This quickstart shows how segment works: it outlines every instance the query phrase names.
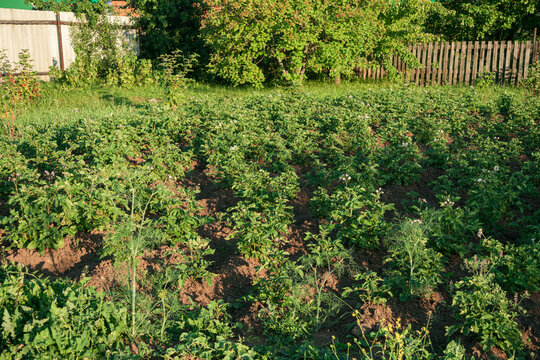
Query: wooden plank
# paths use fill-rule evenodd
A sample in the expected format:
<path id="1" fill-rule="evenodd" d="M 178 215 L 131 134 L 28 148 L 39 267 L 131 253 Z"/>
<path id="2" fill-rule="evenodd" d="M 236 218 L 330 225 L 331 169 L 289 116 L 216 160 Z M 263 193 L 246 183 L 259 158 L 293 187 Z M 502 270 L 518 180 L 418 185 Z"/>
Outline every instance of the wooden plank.
<path id="1" fill-rule="evenodd" d="M 519 42 L 517 41 L 516 40 L 513 44 L 513 49 L 512 62 L 512 66 L 511 83 L 516 84 L 517 82 L 517 76 L 518 66 L 517 68 L 519 54 L 520 46 Z"/>
<path id="2" fill-rule="evenodd" d="M 485 54 L 486 46 L 485 41 L 481 41 L 480 44 L 479 57 L 478 72 L 478 76 L 480 76 L 485 70 L 484 61 L 485 63 Z"/>
<path id="3" fill-rule="evenodd" d="M 472 59 L 472 55 L 473 45 L 472 41 L 468 41 L 470 42 L 467 42 L 467 57 L 465 60 L 465 79 L 464 83 L 466 84 L 470 84 L 471 82 L 471 75 Z"/>
<path id="4" fill-rule="evenodd" d="M 475 83 L 477 77 L 478 71 L 478 64 L 479 54 L 480 42 L 478 41 L 474 41 L 474 45 L 473 62 L 471 76 L 471 85 Z"/>
<path id="5" fill-rule="evenodd" d="M 486 66 L 485 71 L 492 73 L 492 56 L 493 42 L 488 40 L 487 45 L 486 62 Z"/>
<path id="6" fill-rule="evenodd" d="M 438 48 L 439 44 L 440 43 L 436 42 L 432 44 L 434 45 L 433 46 L 431 60 L 431 79 L 430 83 L 431 85 L 435 85 L 436 84 L 436 80 L 438 68 L 438 64 L 437 60 Z"/>
<path id="7" fill-rule="evenodd" d="M 428 46 L 427 52 L 426 69 L 426 75 L 425 84 L 426 86 L 431 84 L 432 70 L 432 59 L 433 47 L 433 43 L 429 41 Z"/>
<path id="8" fill-rule="evenodd" d="M 442 68 L 441 85 L 447 84 L 448 63 L 448 56 L 449 44 L 448 42 L 444 42 L 442 47 L 443 55 L 441 65 Z"/>
<path id="9" fill-rule="evenodd" d="M 499 47 L 499 53 L 498 78 L 498 82 L 503 83 L 505 78 L 505 74 L 504 65 L 506 49 L 506 43 L 502 41 L 501 40 Z"/>
<path id="10" fill-rule="evenodd" d="M 526 41 L 526 45 L 524 66 L 523 79 L 526 79 L 528 76 L 529 65 L 529 61 L 531 56 L 532 44 L 530 41 Z"/>
<path id="11" fill-rule="evenodd" d="M 59 52 L 60 68 L 63 72 L 65 70 L 64 55 L 63 48 L 62 33 L 61 28 L 60 13 L 56 12 L 56 18 L 58 46 Z"/>
<path id="12" fill-rule="evenodd" d="M 423 80 L 425 72 L 425 57 L 426 53 L 425 48 L 426 50 L 426 45 L 424 44 L 420 44 L 420 48 L 418 52 L 419 60 L 421 64 L 421 66 L 417 74 L 417 83 L 419 86 L 423 86 Z"/>
<path id="13" fill-rule="evenodd" d="M 448 69 L 447 84 L 451 84 L 452 83 L 453 73 L 453 58 L 455 51 L 455 43 L 451 41 L 449 49 L 448 65 Z"/>
<path id="14" fill-rule="evenodd" d="M 465 73 L 465 64 L 467 53 L 467 42 L 461 42 L 460 64 L 459 83 L 464 83 Z"/>
<path id="15" fill-rule="evenodd" d="M 459 71 L 459 58 L 460 46 L 460 42 L 455 42 L 455 51 L 453 59 L 453 67 L 451 83 L 453 84 L 457 84 L 457 78 Z"/>
<path id="16" fill-rule="evenodd" d="M 522 80 L 522 77 L 524 65 L 524 58 L 526 42 L 520 42 L 520 48 L 518 57 L 517 72 L 517 84 L 520 84 Z"/>
<path id="17" fill-rule="evenodd" d="M 506 46 L 505 61 L 504 74 L 504 82 L 506 83 L 510 83 L 511 77 L 511 66 L 510 68 L 513 46 L 512 41 L 507 41 Z"/>
<path id="18" fill-rule="evenodd" d="M 420 66 L 415 73 L 415 80 L 414 80 L 417 85 L 420 85 L 420 76 L 422 72 L 422 66 L 423 66 L 422 62 L 422 58 L 423 44 L 418 44 L 417 51 L 417 58 L 420 63 Z"/>
<path id="19" fill-rule="evenodd" d="M 459 61 L 460 57 L 461 43 L 456 41 L 455 46 L 455 51 L 453 65 L 453 69 L 452 84 L 457 84 L 458 77 L 459 71 Z"/>
<path id="20" fill-rule="evenodd" d="M 57 20 L 0 20 L 0 25 L 23 25 L 21 26 L 28 25 L 57 25 Z M 115 28 L 128 29 L 137 29 L 137 27 L 132 25 L 118 24 L 111 24 L 111 26 Z M 60 21 L 60 25 L 64 25 L 71 26 L 80 24 L 80 22 L 74 21 Z"/>
<path id="21" fill-rule="evenodd" d="M 499 42 L 495 41 L 493 43 L 493 47 L 491 63 L 491 71 L 495 73 L 496 79 L 498 76 L 498 65 L 497 67 L 498 61 L 498 56 L 499 46 Z"/>
<path id="22" fill-rule="evenodd" d="M 443 62 L 444 58 L 444 43 L 442 42 L 440 43 L 439 44 L 438 64 L 437 83 L 439 85 L 443 84 L 442 83 Z"/>
<path id="23" fill-rule="evenodd" d="M 417 70 L 416 67 L 411 67 L 410 70 L 410 83 L 414 83 Z M 417 44 L 413 46 L 412 53 L 415 59 L 416 58 L 417 60 L 417 52 L 418 48 Z"/>
<path id="24" fill-rule="evenodd" d="M 428 45 L 423 43 L 422 48 L 422 69 L 420 82 L 421 86 L 425 86 L 426 85 L 427 67 L 428 66 L 427 61 Z"/>

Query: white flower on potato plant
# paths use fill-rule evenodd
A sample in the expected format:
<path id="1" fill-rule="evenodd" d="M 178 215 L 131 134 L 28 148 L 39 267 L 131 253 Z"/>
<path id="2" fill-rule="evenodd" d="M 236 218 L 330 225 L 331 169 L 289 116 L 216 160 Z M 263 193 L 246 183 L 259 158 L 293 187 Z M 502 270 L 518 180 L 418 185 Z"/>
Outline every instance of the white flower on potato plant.
<path id="1" fill-rule="evenodd" d="M 350 99 L 353 99 L 353 96 L 351 95 L 350 94 L 348 98 Z"/>
<path id="2" fill-rule="evenodd" d="M 481 183 L 483 182 L 484 184 L 486 181 L 487 180 L 480 178 L 479 178 L 475 180 L 476 182 Z"/>
<path id="3" fill-rule="evenodd" d="M 49 181 L 52 181 L 55 177 L 55 172 L 53 171 L 50 172 L 46 170 L 45 169 L 44 174 L 45 178 Z"/>
<path id="4" fill-rule="evenodd" d="M 499 171 L 499 166 L 494 166 L 493 171 L 495 172 Z"/>
<path id="5" fill-rule="evenodd" d="M 401 148 L 402 146 L 403 148 L 408 146 L 410 144 L 407 142 L 402 142 L 401 144 Z"/>
<path id="6" fill-rule="evenodd" d="M 441 207 L 443 207 L 448 206 L 453 207 L 455 203 L 454 202 L 449 199 L 451 198 L 447 198 L 442 204 L 441 202 Z"/>
<path id="7" fill-rule="evenodd" d="M 426 199 L 424 198 L 418 198 L 419 202 L 421 202 L 427 204 L 428 203 Z"/>
<path id="8" fill-rule="evenodd" d="M 349 181 L 351 180 L 351 176 L 347 174 L 342 174 L 339 178 L 340 181 Z"/>
<path id="9" fill-rule="evenodd" d="M 237 150 L 237 146 L 235 145 L 230 147 L 230 151 L 234 151 Z"/>
<path id="10" fill-rule="evenodd" d="M 411 223 L 416 224 L 422 224 L 422 221 L 419 219 L 415 219 L 411 221 Z"/>
<path id="11" fill-rule="evenodd" d="M 482 237 L 483 233 L 483 229 L 481 228 L 479 228 L 477 233 L 477 237 L 480 238 Z"/>
<path id="12" fill-rule="evenodd" d="M 382 188 L 378 188 L 376 191 L 376 193 L 377 195 L 384 194 L 384 190 L 383 192 Z"/>

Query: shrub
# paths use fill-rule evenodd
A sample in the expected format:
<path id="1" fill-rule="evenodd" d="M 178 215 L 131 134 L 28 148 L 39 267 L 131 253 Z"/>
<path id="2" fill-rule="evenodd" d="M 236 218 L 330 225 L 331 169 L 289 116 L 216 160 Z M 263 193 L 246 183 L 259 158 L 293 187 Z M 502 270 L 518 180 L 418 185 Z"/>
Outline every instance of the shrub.
<path id="1" fill-rule="evenodd" d="M 40 96 L 39 89 L 40 85 L 32 66 L 29 51 L 26 49 L 21 51 L 18 55 L 19 59 L 17 63 L 11 64 L 8 60 L 4 50 L 0 51 L 0 119 L 8 137 L 14 137 L 16 133 L 15 124 L 15 119 L 20 108 L 24 105 Z"/>

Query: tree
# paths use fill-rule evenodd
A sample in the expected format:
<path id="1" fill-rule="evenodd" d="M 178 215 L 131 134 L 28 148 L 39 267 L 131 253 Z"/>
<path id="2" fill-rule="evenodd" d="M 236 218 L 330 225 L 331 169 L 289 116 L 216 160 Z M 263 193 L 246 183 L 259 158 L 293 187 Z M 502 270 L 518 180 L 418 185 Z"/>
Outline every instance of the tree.
<path id="1" fill-rule="evenodd" d="M 381 64 L 392 69 L 389 59 L 395 53 L 406 53 L 406 42 L 417 41 L 423 37 L 422 26 L 431 3 L 429 0 L 300 0 L 203 0 L 207 10 L 202 17 L 202 36 L 211 51 L 209 68 L 212 73 L 237 85 L 248 84 L 259 86 L 266 80 L 276 78 L 291 83 L 301 83 L 307 72 L 335 77 L 352 75 L 356 69 Z M 406 60 L 415 63 L 411 55 Z"/>
<path id="2" fill-rule="evenodd" d="M 540 22 L 540 3 L 536 0 L 439 0 L 436 9 L 431 15 L 426 27 L 428 31 L 441 35 L 450 40 L 497 40 L 527 38 L 532 37 L 532 31 Z"/>
<path id="3" fill-rule="evenodd" d="M 179 49 L 184 56 L 190 57 L 194 54 L 198 54 L 198 64 L 204 67 L 207 63 L 208 52 L 204 43 L 200 37 L 200 23 L 205 7 L 197 0 L 127 0 L 127 5 L 137 12 L 138 16 L 136 20 L 142 34 L 140 41 L 141 56 L 146 58 L 155 59 L 162 55 L 171 53 Z"/>

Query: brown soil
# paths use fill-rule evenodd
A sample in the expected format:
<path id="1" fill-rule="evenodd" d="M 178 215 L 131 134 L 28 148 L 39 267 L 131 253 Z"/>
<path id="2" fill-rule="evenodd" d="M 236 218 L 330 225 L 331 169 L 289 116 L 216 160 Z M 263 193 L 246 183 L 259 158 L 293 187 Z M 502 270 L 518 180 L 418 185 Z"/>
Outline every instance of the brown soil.
<path id="1" fill-rule="evenodd" d="M 98 232 L 94 232 L 89 234 L 78 234 L 72 238 L 66 238 L 64 247 L 57 249 L 50 249 L 41 254 L 37 250 L 19 249 L 9 253 L 5 260 L 18 264 L 22 264 L 28 267 L 32 271 L 38 271 L 43 274 L 52 278 L 62 277 L 72 279 L 79 279 L 81 274 L 85 273 L 89 274 L 99 265 L 100 261 L 98 252 L 102 245 L 103 235 Z"/>

